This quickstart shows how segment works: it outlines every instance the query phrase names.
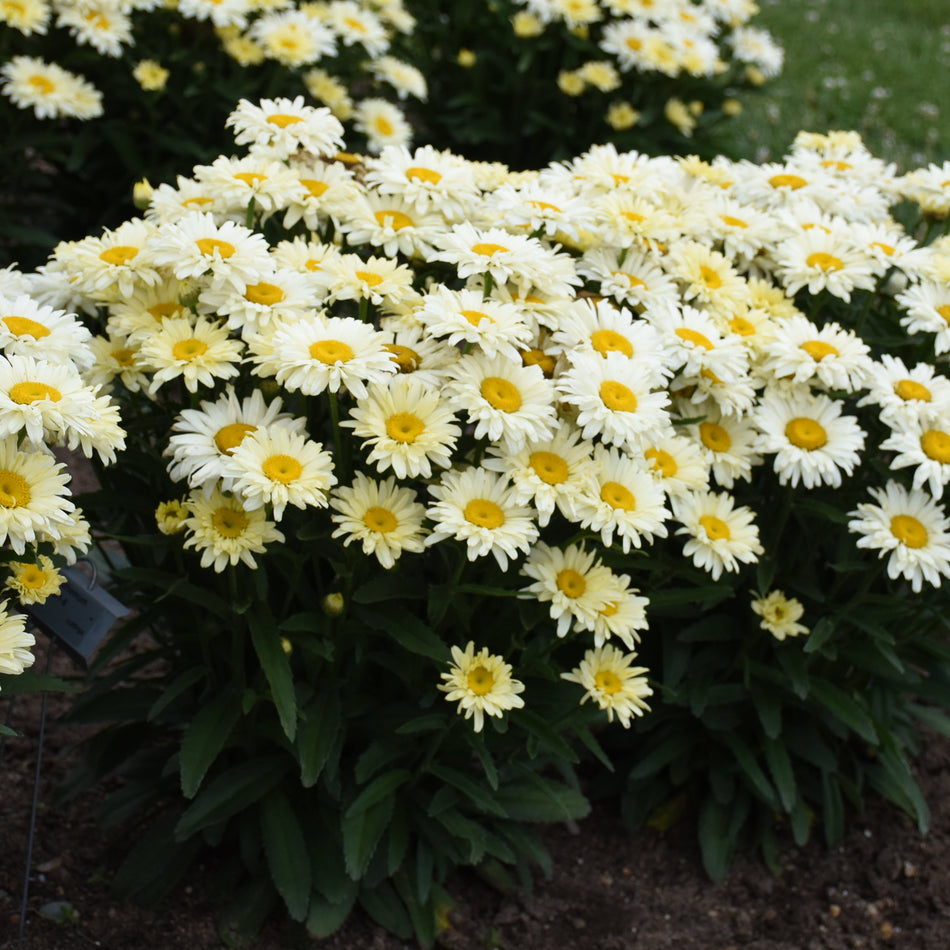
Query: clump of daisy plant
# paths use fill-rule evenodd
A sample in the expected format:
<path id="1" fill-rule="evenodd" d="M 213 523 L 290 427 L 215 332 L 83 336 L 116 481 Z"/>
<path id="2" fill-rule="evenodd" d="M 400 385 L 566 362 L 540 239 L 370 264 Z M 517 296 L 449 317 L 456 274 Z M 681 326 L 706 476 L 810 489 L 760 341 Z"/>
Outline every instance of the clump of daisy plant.
<path id="1" fill-rule="evenodd" d="M 920 193 L 850 133 L 799 136 L 783 163 L 762 165 L 636 154 L 601 145 L 524 174 L 424 146 L 348 154 L 342 125 L 330 110 L 279 99 L 238 105 L 227 122 L 246 149 L 155 187 L 140 218 L 60 246 L 37 273 L 4 272 L 20 296 L 10 314 L 21 333 L 40 313 L 80 313 L 95 333 L 81 369 L 48 366 L 20 337 L 0 374 L 8 460 L 30 439 L 54 437 L 94 454 L 105 437 L 84 428 L 110 397 L 120 407 L 129 445 L 86 508 L 97 531 L 121 539 L 131 564 L 113 575 L 120 595 L 138 611 L 104 651 L 85 702 L 116 713 L 92 760 L 102 764 L 133 716 L 152 758 L 119 763 L 123 793 L 154 805 L 168 862 L 154 860 L 146 837 L 121 877 L 130 896 L 163 890 L 209 840 L 233 858 L 227 869 L 323 937 L 359 902 L 398 934 L 429 942 L 453 867 L 512 864 L 523 877 L 542 854 L 522 823 L 582 819 L 591 789 L 616 796 L 630 825 L 663 818 L 677 802 L 695 823 L 707 870 L 719 877 L 740 842 L 756 843 L 773 867 L 785 837 L 838 839 L 863 790 L 876 788 L 926 826 L 926 808 L 909 771 L 920 723 L 949 728 L 950 661 L 941 640 L 950 555 L 946 494 L 950 473 L 946 317 L 950 248 L 927 204 L 919 231 L 898 223 L 895 205 Z M 19 563 L 45 519 L 58 527 L 68 515 L 54 463 L 31 462 L 36 511 L 7 512 L 7 530 Z M 16 573 L 22 587 L 46 568 Z M 121 653 L 146 628 L 152 639 Z"/>

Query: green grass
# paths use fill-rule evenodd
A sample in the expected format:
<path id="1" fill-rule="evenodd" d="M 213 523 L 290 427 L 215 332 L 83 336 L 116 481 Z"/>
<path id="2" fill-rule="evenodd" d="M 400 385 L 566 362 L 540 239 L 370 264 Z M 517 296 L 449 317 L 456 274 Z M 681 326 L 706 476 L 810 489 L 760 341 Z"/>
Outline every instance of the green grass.
<path id="1" fill-rule="evenodd" d="M 759 96 L 744 99 L 745 110 L 730 128 L 742 156 L 759 161 L 777 160 L 786 152 L 798 130 L 824 132 L 835 129 L 857 129 L 873 153 L 905 170 L 950 158 L 950 100 L 947 76 L 950 65 L 950 2 L 942 0 L 759 0 L 761 11 L 751 22 L 770 31 L 786 52 L 784 73 L 764 86 Z"/>

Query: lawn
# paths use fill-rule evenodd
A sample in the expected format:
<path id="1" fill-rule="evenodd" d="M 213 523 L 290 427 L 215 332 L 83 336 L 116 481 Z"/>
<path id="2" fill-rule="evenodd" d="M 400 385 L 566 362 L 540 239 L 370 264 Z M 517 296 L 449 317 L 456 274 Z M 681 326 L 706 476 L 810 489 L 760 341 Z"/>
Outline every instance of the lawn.
<path id="1" fill-rule="evenodd" d="M 737 147 L 745 157 L 761 161 L 779 159 L 799 129 L 824 132 L 833 129 L 857 129 L 875 154 L 895 162 L 903 170 L 945 160 L 950 153 L 950 100 L 947 96 L 946 74 L 950 63 L 950 4 L 943 0 L 818 0 L 790 3 L 785 0 L 760 0 L 761 10 L 755 24 L 769 30 L 786 49 L 786 62 L 783 74 L 763 87 L 760 96 L 745 100 L 746 109 L 733 126 Z"/>

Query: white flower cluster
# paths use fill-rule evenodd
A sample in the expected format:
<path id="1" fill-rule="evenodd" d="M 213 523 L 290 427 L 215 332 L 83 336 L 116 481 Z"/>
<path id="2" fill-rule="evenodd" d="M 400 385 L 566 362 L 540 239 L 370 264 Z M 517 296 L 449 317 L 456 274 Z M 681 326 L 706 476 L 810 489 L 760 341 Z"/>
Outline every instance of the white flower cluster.
<path id="1" fill-rule="evenodd" d="M 603 676 L 574 671 L 603 709 L 626 691 L 630 660 L 605 649 L 613 639 L 632 649 L 646 625 L 647 599 L 585 544 L 554 545 L 545 536 L 555 518 L 626 552 L 674 535 L 685 538 L 684 555 L 715 580 L 762 556 L 756 513 L 736 495 L 767 464 L 783 486 L 838 488 L 861 467 L 868 441 L 857 410 L 870 407 L 891 434 L 872 451 L 889 461 L 894 476 L 851 514 L 850 529 L 916 589 L 950 575 L 950 524 L 941 503 L 950 477 L 950 381 L 926 358 L 910 366 L 893 353 L 875 357 L 854 326 L 820 318 L 822 300 L 859 315 L 874 290 L 918 353 L 950 351 L 950 241 L 918 246 L 888 212 L 912 182 L 870 155 L 854 133 L 801 137 L 780 166 L 644 156 L 598 145 L 570 162 L 519 174 L 431 149 L 388 148 L 355 166 L 331 159 L 339 131 L 329 113 L 280 100 L 238 107 L 229 123 L 252 148 L 247 158 L 224 158 L 156 191 L 144 219 L 58 248 L 51 262 L 24 283 L 42 306 L 101 309 L 107 324 L 88 377 L 160 399 L 178 386 L 209 398 L 179 414 L 167 446 L 170 474 L 192 491 L 159 513 L 162 531 L 179 531 L 216 571 L 262 552 L 289 508 L 328 508 L 335 535 L 391 567 L 400 557 L 452 539 L 462 544 L 470 561 L 490 557 L 527 578 L 521 594 L 547 604 L 558 635 L 590 635 Z M 284 410 L 317 396 L 338 421 L 332 446 L 311 440 L 304 417 Z M 350 485 L 339 484 L 343 438 L 357 470 Z M 270 244 L 247 223 L 256 221 L 287 235 Z M 799 291 L 813 295 L 809 316 L 794 304 Z"/>

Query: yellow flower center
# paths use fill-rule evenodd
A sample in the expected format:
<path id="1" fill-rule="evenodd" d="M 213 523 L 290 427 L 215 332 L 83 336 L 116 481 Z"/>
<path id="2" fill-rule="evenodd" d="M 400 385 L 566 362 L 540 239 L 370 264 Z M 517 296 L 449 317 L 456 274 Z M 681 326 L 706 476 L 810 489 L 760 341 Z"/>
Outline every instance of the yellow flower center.
<path id="1" fill-rule="evenodd" d="M 365 270 L 354 270 L 354 275 L 357 279 L 371 287 L 375 287 L 383 282 L 383 276 L 377 273 Z"/>
<path id="2" fill-rule="evenodd" d="M 423 167 L 412 166 L 406 170 L 406 179 L 413 180 L 423 181 L 434 185 L 439 183 L 443 177 L 439 172 Z"/>
<path id="3" fill-rule="evenodd" d="M 372 506 L 367 509 L 362 519 L 367 528 L 372 531 L 383 534 L 389 533 L 395 530 L 398 526 L 398 520 L 389 509 L 377 506 Z"/>
<path id="4" fill-rule="evenodd" d="M 234 175 L 234 178 L 241 181 L 248 186 L 253 187 L 262 181 L 266 180 L 267 176 L 261 173 L 253 172 L 239 172 Z M 222 252 L 222 256 L 231 256 L 229 255 L 224 255 Z"/>
<path id="5" fill-rule="evenodd" d="M 642 41 L 634 37 L 627 37 L 624 41 L 630 50 L 637 53 L 642 47 Z M 626 176 L 618 176 L 622 178 Z"/>
<path id="6" fill-rule="evenodd" d="M 386 137 L 393 135 L 394 128 L 391 122 L 383 116 L 380 115 L 375 118 L 374 122 L 376 130 L 383 136 Z"/>
<path id="7" fill-rule="evenodd" d="M 756 331 L 755 325 L 750 321 L 743 317 L 737 315 L 730 320 L 729 325 L 731 331 L 739 335 L 746 336 L 751 336 L 755 335 Z"/>
<path id="8" fill-rule="evenodd" d="M 731 227 L 747 228 L 748 224 L 744 220 L 728 215 L 721 215 L 721 220 L 727 225 Z"/>
<path id="9" fill-rule="evenodd" d="M 906 401 L 915 400 L 926 402 L 931 402 L 932 395 L 929 389 L 920 383 L 909 379 L 904 379 L 897 382 L 894 386 L 894 391 L 897 396 Z"/>
<path id="10" fill-rule="evenodd" d="M 420 355 L 415 351 L 409 347 L 403 345 L 392 343 L 394 344 L 384 344 L 384 348 L 390 353 L 391 359 L 397 364 L 400 373 L 407 373 L 415 371 L 418 367 L 421 361 Z"/>
<path id="11" fill-rule="evenodd" d="M 322 181 L 313 179 L 301 179 L 301 184 L 305 186 L 312 197 L 319 198 L 328 190 L 328 184 Z"/>
<path id="12" fill-rule="evenodd" d="M 726 452 L 732 447 L 732 441 L 731 437 L 725 428 L 715 423 L 709 422 L 702 422 L 699 428 L 700 438 L 704 446 L 715 452 Z"/>
<path id="13" fill-rule="evenodd" d="M 218 256 L 223 259 L 229 258 L 236 253 L 236 248 L 229 242 L 214 238 L 201 238 L 195 242 L 199 250 L 204 256 L 211 257 Z"/>
<path id="14" fill-rule="evenodd" d="M 785 428 L 785 435 L 792 444 L 809 452 L 823 447 L 828 441 L 826 430 L 820 423 L 813 419 L 805 417 L 796 417 L 788 422 Z"/>
<path id="15" fill-rule="evenodd" d="M 44 399 L 48 399 L 54 402 L 60 401 L 62 397 L 60 392 L 53 387 L 41 382 L 29 381 L 15 383 L 10 389 L 9 395 L 12 400 L 19 404 L 29 404 Z"/>
<path id="16" fill-rule="evenodd" d="M 119 266 L 125 265 L 129 261 L 136 257 L 139 252 L 139 248 L 132 246 L 114 246 L 103 251 L 99 256 L 101 260 L 108 264 Z"/>
<path id="17" fill-rule="evenodd" d="M 935 307 L 936 311 L 950 326 L 950 304 L 942 304 Z"/>
<path id="18" fill-rule="evenodd" d="M 559 484 L 567 480 L 569 476 L 569 467 L 562 457 L 554 453 L 543 451 L 538 451 L 530 454 L 529 462 L 536 475 L 544 482 L 551 485 Z"/>
<path id="19" fill-rule="evenodd" d="M 703 282 L 707 287 L 714 290 L 719 289 L 722 285 L 722 279 L 720 274 L 714 269 L 706 265 L 701 265 L 700 270 L 700 275 Z"/>
<path id="20" fill-rule="evenodd" d="M 273 124 L 279 128 L 283 129 L 289 126 L 303 121 L 302 117 L 294 115 L 280 113 L 276 113 L 268 116 L 266 120 L 268 123 Z"/>
<path id="21" fill-rule="evenodd" d="M 645 219 L 644 215 L 638 213 L 633 211 L 621 211 L 621 217 L 630 222 L 635 223 L 642 223 Z"/>
<path id="22" fill-rule="evenodd" d="M 205 196 L 194 196 L 183 201 L 183 205 L 186 207 L 193 205 L 203 206 L 209 204 L 213 204 L 213 199 Z"/>
<path id="23" fill-rule="evenodd" d="M 389 417 L 386 422 L 387 435 L 394 441 L 401 443 L 413 443 L 425 430 L 424 422 L 411 412 L 399 412 Z"/>
<path id="24" fill-rule="evenodd" d="M 840 354 L 836 347 L 824 341 L 818 340 L 811 340 L 800 343 L 799 348 L 806 352 L 812 359 L 818 362 L 828 356 L 838 356 Z"/>
<path id="25" fill-rule="evenodd" d="M 477 526 L 492 529 L 500 528 L 505 522 L 505 515 L 499 505 L 489 499 L 480 498 L 469 501 L 462 512 L 467 521 Z"/>
<path id="26" fill-rule="evenodd" d="M 622 690 L 623 684 L 620 678 L 613 672 L 609 670 L 601 670 L 596 673 L 594 677 L 594 682 L 595 686 L 600 692 L 608 695 L 612 695 Z"/>
<path id="27" fill-rule="evenodd" d="M 844 161 L 828 159 L 821 162 L 822 167 L 831 168 L 840 171 L 844 171 L 852 169 L 853 165 Z"/>
<path id="28" fill-rule="evenodd" d="M 38 322 L 21 316 L 11 315 L 2 318 L 4 323 L 10 332 L 17 336 L 31 336 L 35 339 L 40 339 L 50 334 L 50 329 Z"/>
<path id="29" fill-rule="evenodd" d="M 929 430 L 921 436 L 920 441 L 921 448 L 927 457 L 942 464 L 950 464 L 950 434 L 939 430 Z"/>
<path id="30" fill-rule="evenodd" d="M 484 319 L 490 324 L 496 323 L 489 315 L 481 311 L 466 309 L 459 312 L 473 326 L 477 328 Z"/>
<path id="31" fill-rule="evenodd" d="M 257 431 L 257 427 L 252 425 L 238 422 L 227 425 L 218 430 L 214 437 L 215 446 L 222 455 L 231 455 L 247 435 Z"/>
<path id="32" fill-rule="evenodd" d="M 882 251 L 887 256 L 893 256 L 896 250 L 894 246 L 881 242 L 872 242 L 871 247 L 876 247 Z"/>
<path id="33" fill-rule="evenodd" d="M 6 508 L 25 507 L 29 505 L 31 500 L 31 491 L 28 483 L 20 474 L 6 470 L 0 470 L 0 506 Z"/>
<path id="34" fill-rule="evenodd" d="M 596 351 L 605 356 L 609 352 L 620 352 L 628 357 L 632 357 L 634 353 L 633 346 L 627 338 L 618 332 L 608 329 L 601 329 L 593 332 L 590 338 L 591 344 Z"/>
<path id="35" fill-rule="evenodd" d="M 521 352 L 522 363 L 526 366 L 535 365 L 540 367 L 545 377 L 552 378 L 556 365 L 556 359 L 553 355 L 546 353 L 539 348 L 532 348 Z"/>
<path id="36" fill-rule="evenodd" d="M 620 271 L 616 271 L 611 275 L 618 280 L 623 280 L 630 288 L 637 287 L 645 287 L 647 286 L 645 282 L 637 276 Z"/>
<path id="37" fill-rule="evenodd" d="M 249 523 L 247 515 L 242 511 L 226 506 L 217 508 L 212 517 L 212 526 L 218 534 L 225 538 L 232 539 L 240 537 L 246 529 Z"/>
<path id="38" fill-rule="evenodd" d="M 615 615 L 619 609 L 620 603 L 618 602 L 612 602 L 605 605 L 599 612 L 601 616 L 610 618 Z"/>
<path id="39" fill-rule="evenodd" d="M 928 539 L 928 533 L 924 525 L 913 516 L 900 514 L 893 517 L 890 523 L 890 529 L 895 538 L 908 547 L 916 549 L 926 546 Z"/>
<path id="40" fill-rule="evenodd" d="M 769 184 L 773 187 L 786 187 L 792 190 L 796 190 L 805 186 L 808 184 L 807 180 L 799 176 L 791 174 L 776 174 L 768 179 Z"/>
<path id="41" fill-rule="evenodd" d="M 665 478 L 674 477 L 678 471 L 678 466 L 673 456 L 665 450 L 652 448 L 645 451 L 645 458 L 652 461 L 654 470 L 659 472 Z"/>
<path id="42" fill-rule="evenodd" d="M 614 380 L 604 380 L 599 389 L 599 394 L 603 403 L 609 410 L 619 412 L 633 412 L 637 410 L 638 402 L 635 394 L 626 385 Z"/>
<path id="43" fill-rule="evenodd" d="M 559 590 L 567 597 L 573 599 L 580 597 L 585 593 L 587 585 L 584 575 L 574 569 L 564 568 L 556 575 L 556 584 Z"/>
<path id="44" fill-rule="evenodd" d="M 707 536 L 711 541 L 726 540 L 731 540 L 731 532 L 727 524 L 716 516 L 706 514 L 700 517 L 699 520 L 700 525 L 705 529 Z"/>
<path id="45" fill-rule="evenodd" d="M 177 302 L 170 302 L 158 303 L 146 308 L 148 313 L 158 322 L 167 317 L 172 317 L 184 311 L 183 306 Z"/>
<path id="46" fill-rule="evenodd" d="M 47 583 L 47 572 L 41 569 L 38 564 L 31 563 L 24 566 L 18 573 L 16 579 L 23 587 L 32 590 L 39 590 Z"/>
<path id="47" fill-rule="evenodd" d="M 190 361 L 204 354 L 208 349 L 207 343 L 194 337 L 191 337 L 186 339 L 176 342 L 172 348 L 172 354 L 175 359 L 183 361 Z"/>
<path id="48" fill-rule="evenodd" d="M 285 294 L 282 288 L 276 285 L 264 282 L 260 282 L 246 287 L 245 294 L 246 299 L 253 303 L 269 306 L 280 302 L 284 300 Z"/>
<path id="49" fill-rule="evenodd" d="M 636 500 L 634 495 L 625 485 L 612 481 L 608 481 L 601 486 L 600 497 L 606 504 L 615 509 L 626 511 L 636 511 Z"/>
<path id="50" fill-rule="evenodd" d="M 55 91 L 56 87 L 51 80 L 44 76 L 36 74 L 28 78 L 28 81 L 30 85 L 44 95 L 50 95 Z"/>
<path id="51" fill-rule="evenodd" d="M 493 243 L 477 243 L 470 249 L 475 253 L 484 256 L 490 257 L 497 253 L 510 251 L 507 247 Z"/>
<path id="52" fill-rule="evenodd" d="M 397 231 L 403 228 L 413 226 L 414 222 L 407 215 L 400 211 L 388 209 L 388 210 L 375 211 L 374 215 L 379 225 L 384 227 L 388 226 Z"/>
<path id="53" fill-rule="evenodd" d="M 135 351 L 129 348 L 117 348 L 110 353 L 112 358 L 120 367 L 131 367 L 135 361 Z"/>
<path id="54" fill-rule="evenodd" d="M 487 377 L 482 382 L 480 388 L 481 395 L 492 407 L 502 412 L 511 413 L 516 412 L 521 408 L 522 400 L 520 392 L 516 386 L 507 380 L 499 377 Z"/>
<path id="55" fill-rule="evenodd" d="M 346 342 L 329 339 L 315 342 L 309 348 L 309 354 L 313 359 L 328 365 L 347 362 L 355 357 L 352 349 Z"/>
<path id="56" fill-rule="evenodd" d="M 844 263 L 840 258 L 825 252 L 815 252 L 806 257 L 806 264 L 810 267 L 815 267 L 825 272 L 833 272 L 844 268 Z"/>
<path id="57" fill-rule="evenodd" d="M 714 349 L 714 345 L 704 334 L 689 328 L 683 327 L 675 330 L 675 334 L 681 339 L 708 350 Z"/>
<path id="58" fill-rule="evenodd" d="M 561 208 L 553 204 L 538 200 L 530 200 L 526 203 L 542 211 L 545 210 L 552 211 L 556 213 L 563 213 Z"/>
<path id="59" fill-rule="evenodd" d="M 481 664 L 472 668 L 467 674 L 466 681 L 468 689 L 477 696 L 483 696 L 490 692 L 494 686 L 495 682 L 494 678 L 488 669 Z"/>
<path id="60" fill-rule="evenodd" d="M 284 454 L 276 454 L 265 459 L 262 464 L 262 471 L 267 478 L 285 485 L 293 482 L 299 479 L 303 471 L 301 463 L 294 457 Z"/>

